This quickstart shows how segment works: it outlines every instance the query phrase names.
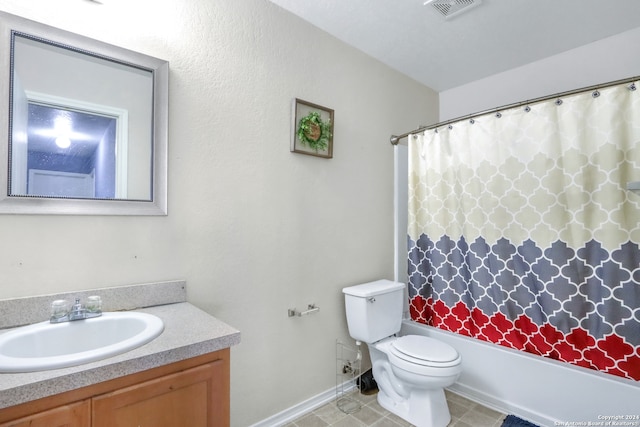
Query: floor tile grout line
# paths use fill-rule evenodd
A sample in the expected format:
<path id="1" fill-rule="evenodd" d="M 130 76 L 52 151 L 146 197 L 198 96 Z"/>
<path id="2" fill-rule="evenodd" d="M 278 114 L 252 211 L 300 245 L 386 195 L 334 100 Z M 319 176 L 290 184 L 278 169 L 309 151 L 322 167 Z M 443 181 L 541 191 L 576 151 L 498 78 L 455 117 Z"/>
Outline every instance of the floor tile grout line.
<path id="1" fill-rule="evenodd" d="M 393 417 L 396 417 L 385 409 L 379 406 L 375 397 L 361 395 L 362 408 L 367 408 L 374 412 L 374 415 L 378 415 L 375 419 L 366 422 L 351 414 L 345 414 L 337 407 L 335 401 L 330 402 L 302 416 L 286 425 L 288 427 L 330 427 L 339 425 L 346 426 L 345 420 L 352 420 L 359 425 L 366 426 L 374 426 L 382 421 L 388 421 L 391 425 L 401 427 L 407 427 L 412 426 L 402 419 L 403 424 L 399 424 Z M 465 409 L 453 416 L 449 426 L 452 427 L 470 425 L 469 422 L 480 421 L 493 427 L 500 427 L 506 415 L 492 409 L 483 406 L 461 396 L 451 393 L 447 393 L 447 399 L 449 406 L 458 405 L 456 412 L 461 407 Z M 305 417 L 309 417 L 312 413 L 314 416 L 313 420 L 320 420 L 321 424 L 310 424 L 304 422 Z M 327 421 L 328 418 L 333 418 L 335 421 Z M 342 415 L 338 414 L 339 411 Z"/>

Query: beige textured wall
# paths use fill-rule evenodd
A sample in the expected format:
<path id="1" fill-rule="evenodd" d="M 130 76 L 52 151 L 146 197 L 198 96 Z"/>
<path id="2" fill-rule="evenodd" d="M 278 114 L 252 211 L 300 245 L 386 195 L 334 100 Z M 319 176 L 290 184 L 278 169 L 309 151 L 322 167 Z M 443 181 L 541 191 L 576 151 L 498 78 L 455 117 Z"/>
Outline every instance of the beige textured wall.
<path id="1" fill-rule="evenodd" d="M 248 426 L 334 386 L 335 338 L 348 339 L 341 287 L 380 278 L 393 278 L 393 156 L 388 137 L 438 119 L 437 94 L 353 49 L 264 0 L 139 0 L 135 1 L 101 0 L 101 4 L 84 0 L 2 0 L 2 10 L 170 61 L 169 217 L 0 216 L 0 298 L 182 278 L 187 280 L 189 301 L 242 331 L 242 344 L 232 349 L 232 426 Z M 329 160 L 289 153 L 291 99 L 297 97 L 335 109 L 334 159 Z M 317 315 L 293 319 L 287 317 L 288 307 L 303 308 L 314 302 L 322 309 Z"/>
<path id="2" fill-rule="evenodd" d="M 472 82 L 444 91 L 440 93 L 440 120 L 442 121 L 527 100 L 613 81 L 634 77 L 640 75 L 640 56 L 629 53 L 629 46 L 636 46 L 640 41 L 640 27 L 586 45 Z"/>

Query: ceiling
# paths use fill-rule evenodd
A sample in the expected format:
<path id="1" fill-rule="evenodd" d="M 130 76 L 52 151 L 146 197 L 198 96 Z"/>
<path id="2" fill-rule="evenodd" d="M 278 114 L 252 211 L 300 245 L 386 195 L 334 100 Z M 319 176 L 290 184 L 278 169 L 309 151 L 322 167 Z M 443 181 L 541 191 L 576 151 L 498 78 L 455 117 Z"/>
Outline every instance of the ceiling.
<path id="1" fill-rule="evenodd" d="M 449 89 L 602 39 L 640 26 L 640 0 L 482 0 L 480 4 L 452 17 L 446 18 L 431 5 L 423 6 L 424 0 L 269 0 L 339 39 L 437 91 Z M 620 46 L 635 55 L 634 46 Z M 472 0 L 451 0 L 463 2 Z"/>

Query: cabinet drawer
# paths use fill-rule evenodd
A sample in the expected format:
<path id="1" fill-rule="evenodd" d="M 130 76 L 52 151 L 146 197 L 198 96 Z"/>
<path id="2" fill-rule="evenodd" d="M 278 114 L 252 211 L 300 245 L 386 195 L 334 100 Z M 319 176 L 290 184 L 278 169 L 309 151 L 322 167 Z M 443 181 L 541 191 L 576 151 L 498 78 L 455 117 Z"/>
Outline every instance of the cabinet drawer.
<path id="1" fill-rule="evenodd" d="M 10 422 L 0 424 L 0 427 L 91 427 L 90 418 L 90 400 L 86 400 L 62 406 L 32 415 Z"/>
<path id="2" fill-rule="evenodd" d="M 207 364 L 138 384 L 92 398 L 92 427 L 172 427 L 179 426 L 202 427 L 227 427 L 229 423 L 227 380 L 228 372 L 222 359 Z"/>

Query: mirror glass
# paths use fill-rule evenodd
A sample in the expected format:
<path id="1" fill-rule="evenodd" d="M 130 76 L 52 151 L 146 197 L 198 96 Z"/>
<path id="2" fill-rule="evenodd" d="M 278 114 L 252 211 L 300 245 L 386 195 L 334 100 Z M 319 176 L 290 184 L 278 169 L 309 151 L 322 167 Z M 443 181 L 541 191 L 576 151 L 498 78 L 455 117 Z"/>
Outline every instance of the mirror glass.
<path id="1" fill-rule="evenodd" d="M 152 72 L 72 50 L 52 43 L 32 39 L 27 35 L 13 33 L 12 89 L 10 151 L 10 196 L 25 196 L 152 200 L 152 120 L 153 78 Z"/>
<path id="2" fill-rule="evenodd" d="M 167 62 L 10 15 L 1 13 L 3 52 L 8 51 L 10 60 L 2 74 L 7 77 L 7 140 L 2 149 L 8 167 L 0 167 L 0 190 L 7 193 L 0 196 L 0 213 L 117 214 L 166 215 L 166 159 L 168 66 Z"/>

